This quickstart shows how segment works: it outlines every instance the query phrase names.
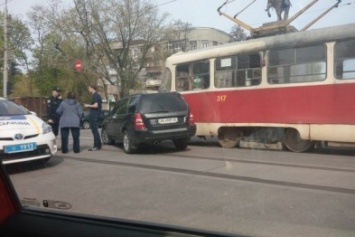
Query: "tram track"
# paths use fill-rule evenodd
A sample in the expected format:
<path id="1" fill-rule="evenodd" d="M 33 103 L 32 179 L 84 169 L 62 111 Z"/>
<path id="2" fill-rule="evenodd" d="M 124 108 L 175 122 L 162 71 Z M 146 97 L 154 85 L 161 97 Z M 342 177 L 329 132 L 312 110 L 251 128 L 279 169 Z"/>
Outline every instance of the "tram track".
<path id="1" fill-rule="evenodd" d="M 187 159 L 191 160 L 195 159 L 199 160 L 220 161 L 225 161 L 233 163 L 251 164 L 260 165 L 271 166 L 286 167 L 293 168 L 308 169 L 319 170 L 336 172 L 355 173 L 355 169 L 339 168 L 338 168 L 323 166 L 307 165 L 291 164 L 279 162 L 271 162 L 267 161 L 253 160 L 248 158 L 248 160 L 243 159 L 221 158 L 209 157 L 197 155 L 191 155 L 191 153 L 188 154 L 190 155 L 183 155 L 183 153 L 164 153 L 165 158 L 166 157 L 170 157 L 174 158 L 175 157 L 181 159 Z M 154 155 L 156 155 L 156 153 L 152 154 L 153 153 L 148 153 L 147 156 Z M 112 151 L 115 152 L 117 151 Z"/>
<path id="2" fill-rule="evenodd" d="M 242 181 L 255 183 L 260 184 L 274 185 L 284 187 L 323 191 L 329 192 L 355 195 L 355 189 L 344 188 L 328 186 L 308 184 L 275 180 L 258 178 L 245 176 L 232 175 L 226 174 L 214 173 L 210 171 L 201 171 L 170 167 L 142 164 L 138 164 L 119 161 L 98 160 L 90 158 L 83 158 L 68 156 L 66 156 L 65 159 L 82 162 L 98 164 L 112 165 L 124 167 L 137 168 L 142 169 L 151 170 L 181 174 L 198 176 L 203 177 L 214 178 L 237 181 Z"/>
<path id="3" fill-rule="evenodd" d="M 289 164 L 277 162 L 271 162 L 252 160 L 248 159 L 248 160 L 237 159 L 225 158 L 217 158 L 201 156 L 193 155 L 186 156 L 179 154 L 166 154 L 166 156 L 182 158 L 183 159 L 197 159 L 201 160 L 222 161 L 226 161 L 234 163 L 253 164 L 260 165 L 273 166 L 286 167 L 293 168 L 312 169 L 316 170 L 333 171 L 338 172 L 355 173 L 355 169 L 337 168 L 336 168 L 321 166 L 303 165 Z"/>

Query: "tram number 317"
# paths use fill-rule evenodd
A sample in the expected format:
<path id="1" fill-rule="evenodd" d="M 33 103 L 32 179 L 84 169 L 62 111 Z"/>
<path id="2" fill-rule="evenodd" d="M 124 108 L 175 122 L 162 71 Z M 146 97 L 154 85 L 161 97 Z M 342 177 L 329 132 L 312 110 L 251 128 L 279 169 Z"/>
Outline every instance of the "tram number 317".
<path id="1" fill-rule="evenodd" d="M 227 96 L 225 95 L 218 95 L 217 98 L 217 102 L 225 102 L 227 98 Z"/>

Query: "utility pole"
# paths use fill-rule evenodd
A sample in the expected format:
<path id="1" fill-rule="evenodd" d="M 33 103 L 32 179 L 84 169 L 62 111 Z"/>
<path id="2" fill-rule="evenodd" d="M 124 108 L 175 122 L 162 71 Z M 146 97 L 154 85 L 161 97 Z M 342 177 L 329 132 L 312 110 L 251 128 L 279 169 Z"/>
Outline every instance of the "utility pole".
<path id="1" fill-rule="evenodd" d="M 4 51 L 3 76 L 3 97 L 6 98 L 7 98 L 7 92 L 8 74 L 8 46 L 7 23 L 8 17 L 7 0 L 5 0 L 4 20 Z"/>

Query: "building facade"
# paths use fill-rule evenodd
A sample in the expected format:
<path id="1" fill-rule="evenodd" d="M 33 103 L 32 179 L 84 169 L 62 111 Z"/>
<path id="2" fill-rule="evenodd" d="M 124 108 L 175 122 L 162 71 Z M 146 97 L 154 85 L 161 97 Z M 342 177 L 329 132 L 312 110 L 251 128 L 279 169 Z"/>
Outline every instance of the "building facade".
<path id="1" fill-rule="evenodd" d="M 193 27 L 182 33 L 177 36 L 173 37 L 169 40 L 162 41 L 150 48 L 148 53 L 146 56 L 146 62 L 139 75 L 139 83 L 141 86 L 140 90 L 157 90 L 161 83 L 166 58 L 180 51 L 188 51 L 201 49 L 231 42 L 231 36 L 225 32 L 217 29 L 206 27 Z M 106 82 L 104 88 L 106 88 L 107 100 L 111 101 L 118 97 L 118 89 L 120 85 L 118 73 L 110 65 L 106 65 L 106 70 L 111 81 L 117 82 L 117 86 L 113 86 Z M 144 44 L 140 41 L 136 41 L 130 47 L 130 55 L 133 61 L 137 59 L 137 66 L 141 55 L 141 48 Z M 119 42 L 115 42 L 111 44 L 112 50 L 120 50 L 121 45 Z M 138 65 L 136 70 L 139 70 Z"/>
<path id="2" fill-rule="evenodd" d="M 153 48 L 154 53 L 151 57 L 145 68 L 144 67 L 141 74 L 141 78 L 144 83 L 146 89 L 158 89 L 161 83 L 162 75 L 165 63 L 165 59 L 171 55 L 180 51 L 189 51 L 201 49 L 219 45 L 231 42 L 231 36 L 225 32 L 217 29 L 206 27 L 195 27 L 185 31 L 180 34 L 174 39 L 168 40 L 170 41 L 161 42 L 159 46 Z"/>

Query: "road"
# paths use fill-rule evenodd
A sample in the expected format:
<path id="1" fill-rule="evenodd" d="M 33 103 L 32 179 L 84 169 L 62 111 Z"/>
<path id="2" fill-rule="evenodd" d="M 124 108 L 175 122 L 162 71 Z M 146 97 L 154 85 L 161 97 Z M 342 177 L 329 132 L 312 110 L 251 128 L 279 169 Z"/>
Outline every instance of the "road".
<path id="1" fill-rule="evenodd" d="M 45 208 L 43 202 L 60 201 L 65 212 L 78 213 L 196 228 L 200 229 L 257 236 L 355 236 L 355 148 L 327 148 L 311 153 L 294 153 L 282 151 L 273 151 L 242 149 L 223 149 L 212 139 L 205 143 L 194 138 L 186 151 L 176 152 L 172 144 L 165 143 L 152 148 L 146 147 L 140 154 L 128 155 L 123 152 L 120 146 L 104 146 L 103 150 L 94 152 L 87 151 L 92 143 L 92 137 L 89 130 L 82 130 L 81 139 L 82 152 L 78 154 L 71 152 L 64 155 L 60 152 L 44 165 L 36 164 L 29 166 L 9 167 L 12 180 L 22 202 L 28 206 Z M 59 206 L 49 205 L 49 210 Z"/>

